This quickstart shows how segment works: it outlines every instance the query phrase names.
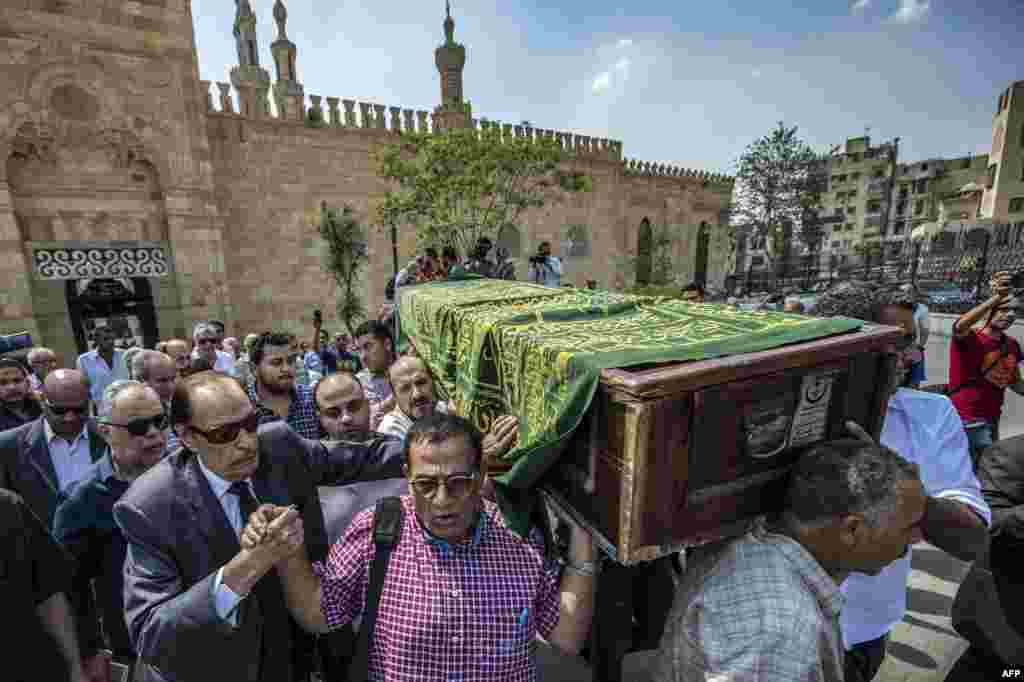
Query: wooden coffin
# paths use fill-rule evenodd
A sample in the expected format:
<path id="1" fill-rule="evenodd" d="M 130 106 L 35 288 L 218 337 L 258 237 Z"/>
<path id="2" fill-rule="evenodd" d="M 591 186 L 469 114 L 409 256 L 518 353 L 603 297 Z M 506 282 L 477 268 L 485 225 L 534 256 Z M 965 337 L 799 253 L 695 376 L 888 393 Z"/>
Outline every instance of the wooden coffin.
<path id="1" fill-rule="evenodd" d="M 586 523 L 612 559 L 625 564 L 650 560 L 677 550 L 740 532 L 754 517 L 780 509 L 786 474 L 794 461 L 811 446 L 827 439 L 845 437 L 844 421 L 855 420 L 877 439 L 888 400 L 887 390 L 894 370 L 893 360 L 881 350 L 902 332 L 892 327 L 865 326 L 862 330 L 759 352 L 657 367 L 603 370 L 597 394 L 567 449 L 543 481 L 545 494 Z"/>

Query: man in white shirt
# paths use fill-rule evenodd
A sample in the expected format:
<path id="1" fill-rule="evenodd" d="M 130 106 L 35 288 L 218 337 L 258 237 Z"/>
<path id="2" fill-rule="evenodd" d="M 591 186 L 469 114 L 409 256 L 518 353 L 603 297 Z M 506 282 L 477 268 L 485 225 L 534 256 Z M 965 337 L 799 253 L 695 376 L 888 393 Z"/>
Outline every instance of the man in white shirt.
<path id="1" fill-rule="evenodd" d="M 540 244 L 537 255 L 530 258 L 531 281 L 540 284 L 551 287 L 559 287 L 561 283 L 561 278 L 563 271 L 561 260 L 551 255 L 551 243 L 546 241 Z"/>
<path id="2" fill-rule="evenodd" d="M 129 379 L 129 374 L 123 351 L 115 348 L 115 333 L 108 327 L 97 327 L 94 333 L 96 348 L 79 356 L 76 363 L 77 369 L 88 379 L 91 399 L 96 406 L 102 401 L 103 392 L 110 383 L 116 380 Z"/>
<path id="3" fill-rule="evenodd" d="M 193 330 L 193 348 L 192 359 L 204 358 L 209 362 L 215 371 L 228 374 L 232 374 L 235 364 L 234 360 L 230 354 L 220 350 L 223 339 L 223 334 L 215 323 L 206 321 L 196 323 Z"/>
<path id="4" fill-rule="evenodd" d="M 964 561 L 976 559 L 984 550 L 991 513 L 981 493 L 969 455 L 968 443 L 958 413 L 946 396 L 905 389 L 917 332 L 913 312 L 913 296 L 907 291 L 889 291 L 872 284 L 848 282 L 823 295 L 817 306 L 822 315 L 842 315 L 900 327 L 906 332 L 903 342 L 888 350 L 897 356 L 897 374 L 879 442 L 917 466 L 927 498 L 926 511 L 921 527 L 924 540 Z M 906 587 L 911 567 L 910 551 L 874 577 L 859 573 L 852 573 L 841 586 L 847 602 L 839 617 L 846 651 L 845 682 L 867 682 L 873 678 L 883 660 L 889 632 L 903 618 L 906 607 Z"/>

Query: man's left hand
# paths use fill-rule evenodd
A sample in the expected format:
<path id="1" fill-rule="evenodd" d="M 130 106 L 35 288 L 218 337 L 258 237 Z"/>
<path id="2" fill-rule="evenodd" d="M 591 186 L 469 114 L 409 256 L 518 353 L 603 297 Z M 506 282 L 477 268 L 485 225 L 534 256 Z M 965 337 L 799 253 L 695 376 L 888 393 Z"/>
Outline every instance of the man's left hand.
<path id="1" fill-rule="evenodd" d="M 106 652 L 101 651 L 88 658 L 82 660 L 83 681 L 87 682 L 111 682 L 111 660 Z"/>
<path id="2" fill-rule="evenodd" d="M 485 462 L 499 459 L 507 453 L 513 444 L 518 434 L 518 428 L 519 422 L 517 417 L 510 415 L 505 415 L 495 420 L 483 440 L 483 453 Z"/>

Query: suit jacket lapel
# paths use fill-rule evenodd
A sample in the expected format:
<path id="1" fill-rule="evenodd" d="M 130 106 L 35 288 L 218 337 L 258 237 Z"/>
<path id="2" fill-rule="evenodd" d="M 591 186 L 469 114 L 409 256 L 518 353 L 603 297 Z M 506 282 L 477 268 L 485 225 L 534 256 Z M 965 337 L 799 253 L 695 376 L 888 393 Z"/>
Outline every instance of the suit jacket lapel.
<path id="1" fill-rule="evenodd" d="M 43 418 L 39 418 L 25 436 L 24 451 L 30 465 L 35 471 L 44 485 L 52 492 L 55 497 L 59 497 L 60 492 L 58 478 L 50 454 L 43 422 Z"/>
<path id="2" fill-rule="evenodd" d="M 215 497 L 209 484 L 199 467 L 197 460 L 199 454 L 191 452 L 184 467 L 185 488 L 197 527 L 209 542 L 214 556 L 214 565 L 223 565 L 236 555 L 240 549 L 239 540 L 236 536 L 219 500 Z"/>

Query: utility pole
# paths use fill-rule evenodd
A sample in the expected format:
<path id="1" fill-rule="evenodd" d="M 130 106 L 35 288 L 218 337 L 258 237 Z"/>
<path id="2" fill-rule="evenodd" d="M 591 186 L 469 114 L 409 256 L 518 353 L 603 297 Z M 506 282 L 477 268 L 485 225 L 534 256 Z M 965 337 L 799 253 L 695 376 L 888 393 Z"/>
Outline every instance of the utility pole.
<path id="1" fill-rule="evenodd" d="M 898 147 L 900 141 L 900 137 L 895 137 L 890 150 L 890 175 L 887 189 L 886 204 L 882 229 L 883 237 L 889 228 L 897 171 Z M 884 263 L 884 256 L 880 259 L 880 263 Z M 882 243 L 884 246 L 884 239 Z"/>

